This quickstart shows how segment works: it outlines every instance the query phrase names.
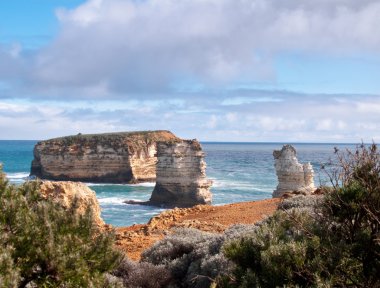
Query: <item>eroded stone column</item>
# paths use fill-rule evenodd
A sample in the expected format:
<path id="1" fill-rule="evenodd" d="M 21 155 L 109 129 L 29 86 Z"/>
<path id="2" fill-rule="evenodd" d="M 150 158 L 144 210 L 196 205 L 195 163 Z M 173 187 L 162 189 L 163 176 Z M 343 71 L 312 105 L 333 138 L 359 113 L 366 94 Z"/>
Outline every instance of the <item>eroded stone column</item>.
<path id="1" fill-rule="evenodd" d="M 209 189 L 213 182 L 207 179 L 205 171 L 206 165 L 203 152 L 200 143 L 196 140 L 181 140 L 169 142 L 157 142 L 157 158 L 158 160 L 156 168 L 156 185 L 149 201 L 151 205 L 160 205 L 167 206 L 188 207 L 200 204 L 210 204 L 212 199 L 212 195 Z"/>
<path id="2" fill-rule="evenodd" d="M 314 172 L 311 163 L 302 164 L 298 162 L 296 155 L 296 151 L 294 147 L 290 145 L 284 145 L 281 150 L 275 150 L 273 154 L 275 161 L 275 168 L 278 179 L 278 185 L 276 189 L 273 193 L 273 197 L 281 197 L 284 193 L 295 192 L 311 193 L 315 190 L 314 181 Z"/>

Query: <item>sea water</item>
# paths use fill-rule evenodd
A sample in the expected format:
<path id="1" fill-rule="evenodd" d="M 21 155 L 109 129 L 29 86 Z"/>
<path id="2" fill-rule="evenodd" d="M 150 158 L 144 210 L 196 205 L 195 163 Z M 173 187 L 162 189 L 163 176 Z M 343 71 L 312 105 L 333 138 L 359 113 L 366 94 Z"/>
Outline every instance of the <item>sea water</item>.
<path id="1" fill-rule="evenodd" d="M 277 184 L 277 179 L 274 167 L 273 150 L 282 148 L 283 143 L 213 143 L 209 142 L 201 144 L 206 155 L 207 175 L 213 182 L 211 189 L 213 196 L 213 204 L 217 205 L 270 198 Z M 161 208 L 138 205 L 127 205 L 122 202 L 126 200 L 149 200 L 155 183 L 148 183 L 133 185 L 99 184 L 87 183 L 96 193 L 98 199 L 102 209 L 102 216 L 106 223 L 116 226 L 126 226 L 141 223 L 145 223 L 153 216 L 165 210 Z M 33 148 L 37 141 L 14 141 L 0 141 L 0 161 L 3 165 L 3 169 L 10 181 L 16 184 L 24 182 L 29 173 L 33 154 Z M 300 162 L 311 162 L 315 172 L 315 185 L 324 184 L 328 181 L 325 174 L 320 167 L 334 158 L 334 147 L 341 149 L 354 149 L 356 145 L 346 144 L 299 144 L 293 144 L 297 151 L 297 156 Z"/>

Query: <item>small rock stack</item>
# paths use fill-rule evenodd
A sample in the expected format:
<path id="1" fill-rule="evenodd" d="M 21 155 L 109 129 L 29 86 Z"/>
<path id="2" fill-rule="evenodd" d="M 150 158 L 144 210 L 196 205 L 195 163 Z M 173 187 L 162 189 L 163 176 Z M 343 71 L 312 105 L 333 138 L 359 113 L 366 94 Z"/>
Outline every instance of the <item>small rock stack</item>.
<path id="1" fill-rule="evenodd" d="M 286 193 L 299 192 L 308 194 L 312 193 L 315 189 L 314 182 L 314 172 L 311 164 L 309 163 L 303 164 L 299 163 L 296 156 L 296 152 L 295 148 L 290 145 L 284 145 L 281 150 L 275 150 L 273 154 L 275 161 L 275 168 L 279 183 L 276 189 L 273 193 L 273 197 L 280 197 Z"/>
<path id="2" fill-rule="evenodd" d="M 199 204 L 210 204 L 212 197 L 209 189 L 213 182 L 207 179 L 205 171 L 206 167 L 204 156 L 200 143 L 196 140 L 176 140 L 169 142 L 157 142 L 157 155 L 158 161 L 156 167 L 156 184 L 149 203 L 153 205 L 175 207 L 190 207 Z"/>

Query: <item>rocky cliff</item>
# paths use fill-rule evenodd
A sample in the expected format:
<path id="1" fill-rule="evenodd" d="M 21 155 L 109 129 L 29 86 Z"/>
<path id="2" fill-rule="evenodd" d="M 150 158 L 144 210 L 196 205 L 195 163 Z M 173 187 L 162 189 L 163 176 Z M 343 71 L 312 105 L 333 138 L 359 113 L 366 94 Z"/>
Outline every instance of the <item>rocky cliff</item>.
<path id="1" fill-rule="evenodd" d="M 76 211 L 81 215 L 84 215 L 88 209 L 92 210 L 94 222 L 96 225 L 101 227 L 105 225 L 105 224 L 101 217 L 101 210 L 94 191 L 89 188 L 84 184 L 79 182 L 61 182 L 43 181 L 40 186 L 40 192 L 43 197 L 51 199 L 54 202 L 66 209 L 69 209 L 76 200 L 78 207 Z"/>
<path id="2" fill-rule="evenodd" d="M 302 164 L 299 163 L 296 156 L 296 152 L 295 148 L 290 145 L 284 145 L 282 150 L 275 150 L 273 154 L 275 161 L 275 168 L 279 183 L 276 189 L 273 193 L 273 197 L 281 197 L 284 193 L 293 192 L 303 192 L 308 194 L 313 192 L 315 190 L 314 181 L 314 172 L 312 167 L 310 163 Z"/>
<path id="3" fill-rule="evenodd" d="M 170 141 L 179 139 L 175 135 L 168 131 L 146 131 L 144 132 L 132 132 L 84 135 L 79 134 L 75 136 L 70 136 L 43 141 L 37 143 L 34 149 L 34 160 L 32 161 L 31 174 L 43 179 L 70 181 L 77 181 L 103 183 L 130 183 L 154 181 L 156 177 L 156 143 L 159 141 Z"/>
<path id="4" fill-rule="evenodd" d="M 212 195 L 209 190 L 212 182 L 206 178 L 205 170 L 206 166 L 204 159 L 204 153 L 198 140 L 179 140 L 170 142 L 158 142 L 157 147 L 157 157 L 158 155 L 156 184 L 149 203 L 152 205 L 158 205 L 184 207 L 188 207 L 200 204 L 211 204 Z"/>

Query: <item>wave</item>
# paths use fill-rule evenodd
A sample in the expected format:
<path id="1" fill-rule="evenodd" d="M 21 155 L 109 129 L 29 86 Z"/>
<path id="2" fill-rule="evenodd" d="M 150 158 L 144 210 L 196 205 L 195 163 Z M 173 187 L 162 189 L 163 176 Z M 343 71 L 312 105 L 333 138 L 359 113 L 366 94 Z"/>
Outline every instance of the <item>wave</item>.
<path id="1" fill-rule="evenodd" d="M 85 182 L 85 185 L 90 186 L 126 186 L 129 184 L 123 184 L 107 183 L 95 183 Z"/>
<path id="2" fill-rule="evenodd" d="M 155 183 L 147 182 L 149 183 L 128 184 L 124 184 L 106 183 L 84 183 L 88 186 L 120 186 L 137 187 L 154 187 L 155 185 Z"/>
<path id="3" fill-rule="evenodd" d="M 144 182 L 146 183 L 131 184 L 126 184 L 133 187 L 137 187 L 135 186 L 140 187 L 138 186 L 145 187 L 155 187 L 155 184 L 157 183 L 153 182 Z"/>
<path id="4" fill-rule="evenodd" d="M 122 202 L 126 200 L 125 198 L 113 197 L 109 197 L 101 198 L 97 197 L 98 202 L 101 204 L 112 204 L 126 205 L 126 204 Z"/>
<path id="5" fill-rule="evenodd" d="M 264 192 L 268 191 L 272 189 L 270 186 L 258 185 L 257 185 L 253 183 L 241 181 L 235 181 L 227 180 L 217 179 L 213 178 L 215 179 L 210 179 L 214 182 L 211 188 L 222 189 L 232 189 L 248 191 L 257 191 Z"/>
<path id="6" fill-rule="evenodd" d="M 29 178 L 29 172 L 16 172 L 14 173 L 6 173 L 6 177 L 9 179 L 25 179 Z"/>
<path id="7" fill-rule="evenodd" d="M 31 180 L 33 179 L 29 177 L 29 172 L 15 172 L 13 173 L 6 173 L 6 178 L 11 182 L 9 183 L 17 184 L 21 184 L 25 182 L 26 181 Z"/>
<path id="8" fill-rule="evenodd" d="M 158 209 L 155 211 L 144 213 L 143 214 L 143 215 L 148 216 L 155 216 L 164 211 L 166 211 L 162 209 Z"/>

